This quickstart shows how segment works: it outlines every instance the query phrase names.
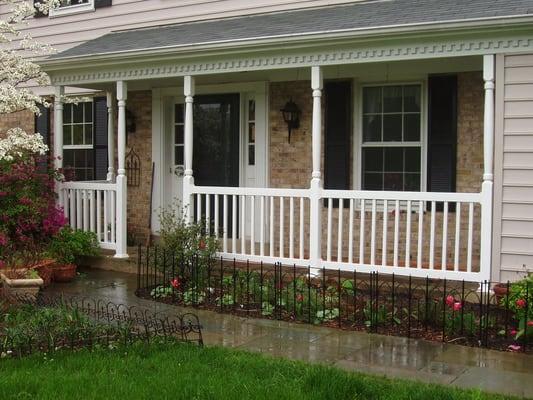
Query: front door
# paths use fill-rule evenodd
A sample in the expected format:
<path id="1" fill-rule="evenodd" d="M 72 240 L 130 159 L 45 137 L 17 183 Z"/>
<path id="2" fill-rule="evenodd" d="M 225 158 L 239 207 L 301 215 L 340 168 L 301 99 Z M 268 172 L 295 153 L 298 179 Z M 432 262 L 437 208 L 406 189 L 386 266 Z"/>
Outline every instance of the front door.
<path id="1" fill-rule="evenodd" d="M 215 95 L 199 95 L 195 97 L 193 120 L 194 124 L 193 135 L 193 170 L 195 185 L 200 186 L 239 186 L 240 144 L 240 94 L 217 94 Z M 173 198 L 182 200 L 183 189 L 184 151 L 184 107 L 182 103 L 174 104 L 173 122 L 172 169 L 174 176 L 172 180 L 172 190 Z M 214 208 L 209 213 L 214 216 Z M 211 208 L 215 207 L 212 201 Z M 197 210 L 195 204 L 193 210 Z M 231 211 L 231 203 L 228 207 Z M 204 210 L 205 205 L 201 205 Z"/>

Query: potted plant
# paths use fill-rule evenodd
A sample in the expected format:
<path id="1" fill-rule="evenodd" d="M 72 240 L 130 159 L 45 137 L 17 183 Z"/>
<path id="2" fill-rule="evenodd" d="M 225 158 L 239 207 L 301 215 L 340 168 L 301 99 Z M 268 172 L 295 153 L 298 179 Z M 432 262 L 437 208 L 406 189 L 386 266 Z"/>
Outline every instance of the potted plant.
<path id="1" fill-rule="evenodd" d="M 82 256 L 90 256 L 98 254 L 98 246 L 96 234 L 92 232 L 83 231 L 79 230 L 75 230 L 68 226 L 65 226 L 53 237 L 47 250 L 47 254 L 56 261 L 53 267 L 53 280 L 56 282 L 70 282 L 75 278 L 77 269 L 76 260 Z"/>
<path id="2" fill-rule="evenodd" d="M 51 239 L 65 225 L 64 211 L 56 206 L 55 181 L 61 177 L 55 170 L 40 166 L 38 157 L 45 154 L 47 148 L 39 134 L 28 134 L 18 128 L 8 131 L 6 138 L 0 140 L 0 208 L 2 212 L 0 219 L 0 274 L 6 294 L 35 294 L 45 282 L 38 276 L 45 259 L 44 252 Z"/>

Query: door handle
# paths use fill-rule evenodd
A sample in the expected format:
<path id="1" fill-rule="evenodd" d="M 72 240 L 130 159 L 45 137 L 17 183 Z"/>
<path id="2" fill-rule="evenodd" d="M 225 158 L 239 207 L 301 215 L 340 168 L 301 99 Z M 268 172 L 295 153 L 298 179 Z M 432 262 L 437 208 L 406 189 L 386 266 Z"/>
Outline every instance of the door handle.
<path id="1" fill-rule="evenodd" d="M 178 177 L 183 177 L 184 175 L 184 170 L 183 166 L 178 166 L 174 167 L 174 175 Z"/>

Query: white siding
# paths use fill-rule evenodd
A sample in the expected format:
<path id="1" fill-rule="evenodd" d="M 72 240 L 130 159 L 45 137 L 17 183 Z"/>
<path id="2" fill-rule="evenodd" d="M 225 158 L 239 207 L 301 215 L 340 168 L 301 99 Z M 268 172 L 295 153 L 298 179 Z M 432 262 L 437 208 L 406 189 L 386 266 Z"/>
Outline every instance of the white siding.
<path id="1" fill-rule="evenodd" d="M 113 0 L 113 6 L 98 9 L 92 12 L 61 16 L 50 18 L 46 17 L 33 19 L 30 23 L 28 29 L 34 37 L 53 46 L 58 50 L 63 50 L 83 42 L 100 36 L 112 30 L 120 30 L 150 26 L 183 22 L 245 15 L 259 13 L 354 2 L 354 0 Z M 1 6 L 0 15 L 6 14 L 6 6 Z"/>
<path id="2" fill-rule="evenodd" d="M 513 278 L 513 271 L 533 270 L 533 54 L 505 55 L 500 64 L 502 70 L 500 75 L 501 81 L 499 87 L 501 91 L 499 97 L 501 104 L 500 128 L 497 132 L 496 142 L 501 144 L 496 147 L 495 216 L 495 245 L 500 248 L 499 254 L 495 252 L 494 266 L 501 266 L 501 279 Z"/>

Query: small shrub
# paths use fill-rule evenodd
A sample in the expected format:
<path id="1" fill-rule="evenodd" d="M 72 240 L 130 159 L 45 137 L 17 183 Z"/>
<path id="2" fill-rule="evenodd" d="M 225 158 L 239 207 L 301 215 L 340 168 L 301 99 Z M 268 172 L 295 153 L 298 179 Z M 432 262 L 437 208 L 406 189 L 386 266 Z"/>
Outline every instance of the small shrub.
<path id="1" fill-rule="evenodd" d="M 78 258 L 82 256 L 90 256 L 98 254 L 98 244 L 96 234 L 92 232 L 77 230 L 75 230 L 68 226 L 66 226 L 61 229 L 57 235 L 53 237 L 47 250 L 47 254 L 61 264 L 74 264 Z"/>
<path id="2" fill-rule="evenodd" d="M 173 204 L 166 208 L 162 208 L 159 214 L 160 226 L 160 231 L 159 231 L 162 247 L 184 260 L 195 261 L 201 269 L 210 265 L 219 247 L 218 240 L 214 237 L 210 236 L 205 233 L 205 222 L 189 223 L 185 217 L 184 211 L 179 201 L 175 201 Z"/>

